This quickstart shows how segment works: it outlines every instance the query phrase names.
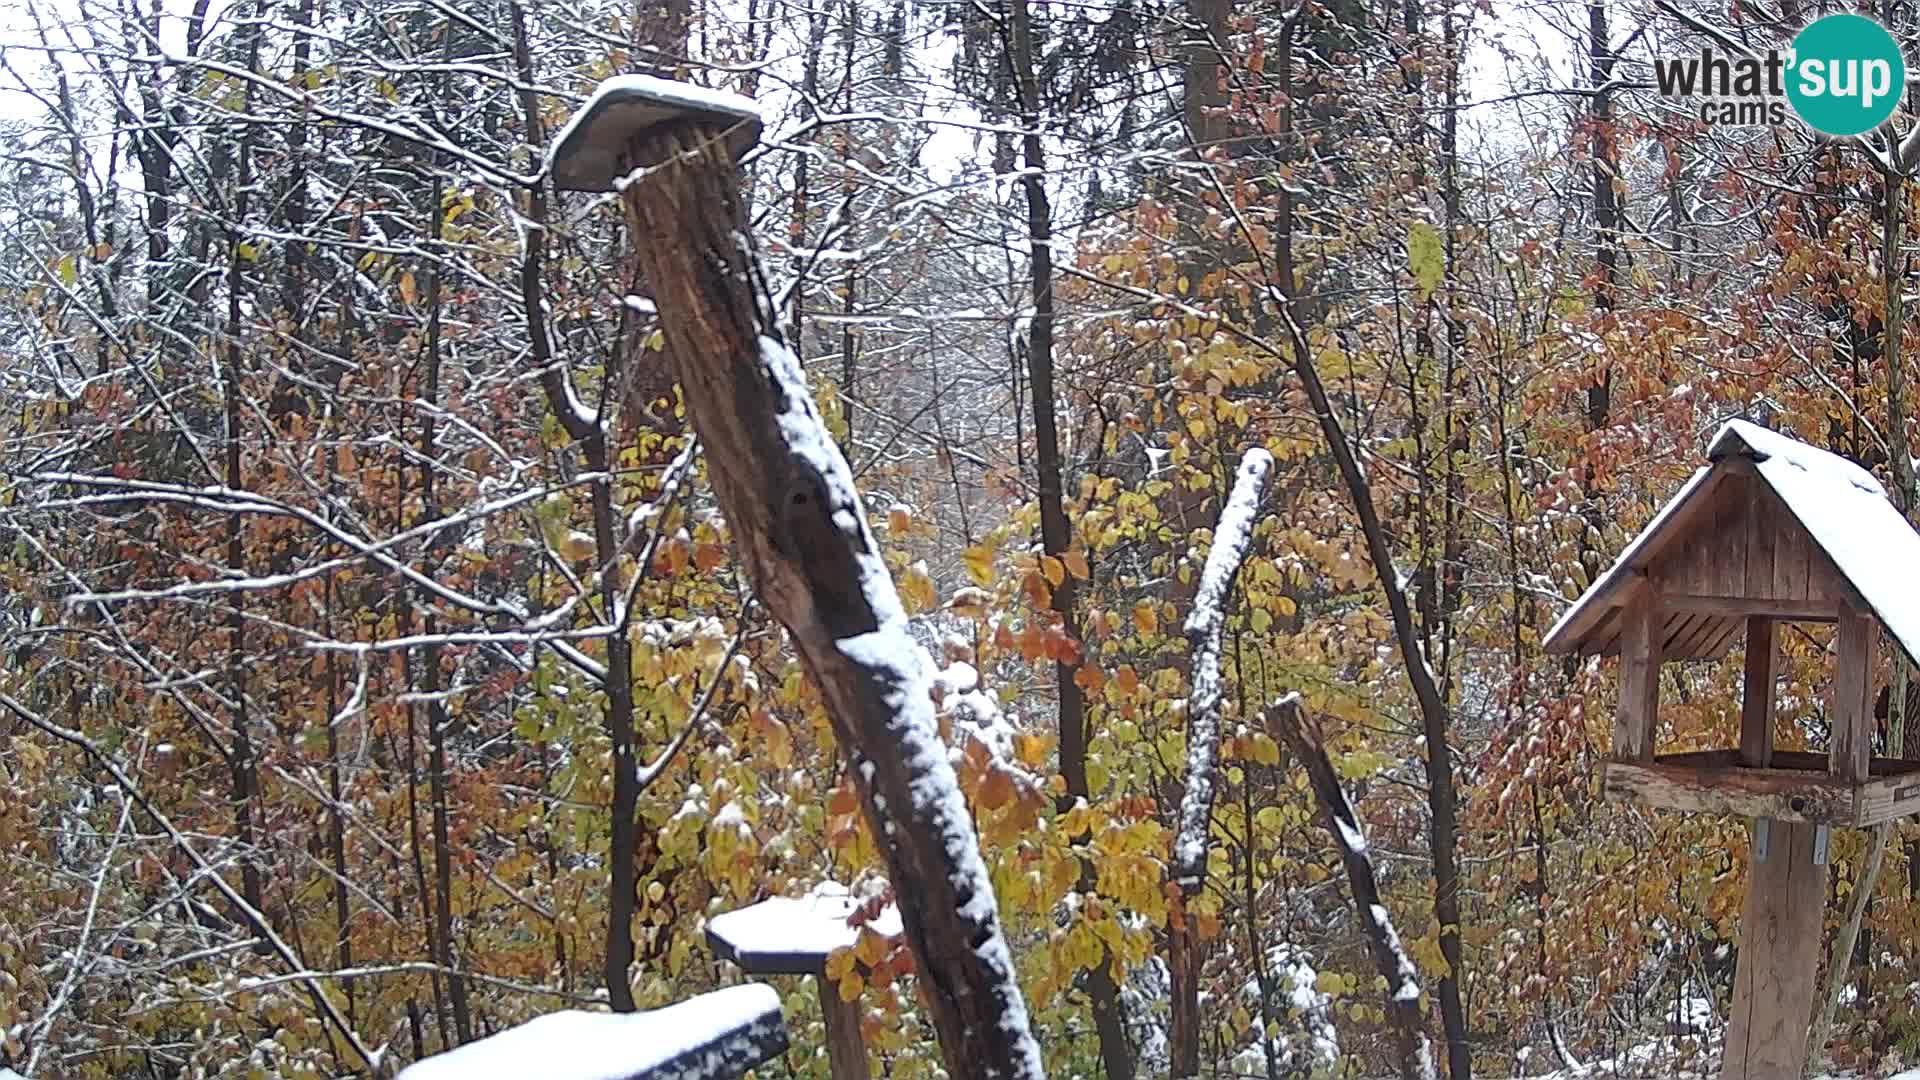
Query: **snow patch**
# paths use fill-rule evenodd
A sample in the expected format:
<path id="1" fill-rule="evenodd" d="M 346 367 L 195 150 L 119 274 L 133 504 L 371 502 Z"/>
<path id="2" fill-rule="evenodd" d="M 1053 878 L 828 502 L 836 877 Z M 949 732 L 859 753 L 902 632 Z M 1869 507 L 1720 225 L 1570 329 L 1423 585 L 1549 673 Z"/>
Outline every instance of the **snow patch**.
<path id="1" fill-rule="evenodd" d="M 399 1080 L 516 1080 L 533 1075 L 555 1080 L 622 1080 L 652 1070 L 658 1079 L 711 1075 L 745 1034 L 771 1038 L 771 1029 L 781 1028 L 780 1043 L 785 1043 L 779 995 L 771 986 L 748 984 L 705 994 L 665 1008 L 634 1014 L 609 1014 L 572 1010 L 545 1015 L 497 1034 L 415 1063 L 400 1074 Z"/>

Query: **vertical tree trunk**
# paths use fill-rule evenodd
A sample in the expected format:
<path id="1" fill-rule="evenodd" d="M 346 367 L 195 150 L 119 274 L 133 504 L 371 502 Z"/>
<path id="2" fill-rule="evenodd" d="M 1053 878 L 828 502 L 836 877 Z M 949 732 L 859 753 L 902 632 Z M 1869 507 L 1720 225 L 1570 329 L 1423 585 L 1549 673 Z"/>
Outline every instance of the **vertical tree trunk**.
<path id="1" fill-rule="evenodd" d="M 1245 452 L 1222 510 L 1200 578 L 1193 607 L 1184 628 L 1192 661 L 1191 689 L 1186 712 L 1186 758 L 1184 784 L 1167 878 L 1178 887 L 1181 904 L 1169 917 L 1172 1071 L 1175 1076 L 1197 1076 L 1201 1022 L 1198 987 L 1199 961 L 1194 919 L 1187 907 L 1202 894 L 1206 882 L 1222 707 L 1222 634 L 1232 586 L 1247 555 L 1256 518 L 1274 462 L 1267 451 L 1257 447 Z"/>
<path id="2" fill-rule="evenodd" d="M 554 359 L 544 315 L 544 246 L 546 209 L 543 191 L 537 186 L 524 194 L 520 213 L 536 226 L 528 230 L 520 278 L 533 362 L 540 371 L 550 408 L 569 435 L 579 441 L 589 469 L 603 476 L 593 487 L 591 499 L 601 619 L 619 628 L 607 638 L 606 724 L 611 744 L 614 776 L 609 859 L 610 889 L 604 975 L 610 1003 L 618 1013 L 637 1010 L 630 983 L 634 952 L 633 921 L 637 903 L 638 770 L 634 734 L 631 647 L 625 632 L 617 567 L 621 543 L 612 506 L 611 460 L 603 417 L 582 417 L 575 408 L 568 373 Z M 545 140 L 533 92 L 533 73 L 523 10 L 517 2 L 509 4 L 515 64 L 521 81 L 520 99 L 529 142 L 538 146 Z"/>
<path id="3" fill-rule="evenodd" d="M 430 640 L 422 648 L 422 679 L 428 722 L 429 770 L 435 873 L 436 962 L 445 970 L 457 1037 L 462 1044 L 473 1040 L 473 1031 L 467 987 L 453 943 L 452 888 L 452 846 L 449 815 L 449 773 L 447 741 L 452 722 L 442 697 L 442 657 L 440 645 Z M 422 416 L 420 462 L 423 519 L 430 521 L 441 516 L 437 496 L 437 427 L 435 415 L 440 382 L 442 289 L 437 260 L 428 269 L 425 385 L 422 391 L 427 408 Z M 443 181 L 436 172 L 429 209 L 429 249 L 437 258 L 441 234 Z M 438 539 L 425 547 L 426 573 L 433 574 L 433 562 L 445 547 Z M 439 632 L 437 617 L 427 605 L 422 630 L 429 639 Z"/>
<path id="4" fill-rule="evenodd" d="M 227 621 L 229 682 L 233 703 L 234 736 L 229 764 L 237 835 L 241 847 L 242 895 L 250 906 L 265 913 L 254 808 L 259 786 L 257 758 L 248 703 L 244 594 L 234 593 Z M 243 490 L 241 391 L 243 368 L 240 329 L 243 286 L 242 224 L 248 212 L 252 177 L 252 133 L 250 128 L 239 145 L 239 180 L 228 226 L 227 306 L 225 332 L 226 378 L 224 397 L 225 421 L 225 483 L 231 491 Z M 227 564 L 231 573 L 245 575 L 243 528 L 239 514 L 227 520 Z M 256 952 L 265 956 L 269 946 L 263 941 L 256 943 Z M 250 84 L 243 92 L 243 110 L 250 99 Z M 257 53 L 258 31 L 252 36 Z"/>
<path id="5" fill-rule="evenodd" d="M 1055 309 L 1052 255 L 1052 209 L 1045 181 L 1045 155 L 1040 130 L 1041 107 L 1036 54 L 1029 0 L 1008 0 L 1012 68 L 1022 127 L 1022 151 L 1026 170 L 1021 180 L 1027 213 L 1030 293 L 1033 309 L 1026 341 L 1026 370 L 1031 391 L 1042 546 L 1044 553 L 1058 558 L 1072 547 L 1071 525 L 1064 507 L 1065 469 L 1058 435 L 1053 340 Z M 1087 739 L 1086 701 L 1076 678 L 1078 665 L 1056 660 L 1057 718 L 1061 770 L 1067 789 L 1061 803 L 1063 808 L 1092 797 L 1086 767 Z M 1086 971 L 1083 981 L 1090 1000 L 1103 1065 L 1110 1080 L 1131 1080 L 1135 1069 L 1134 1054 L 1126 1038 L 1117 988 L 1104 951 L 1101 961 Z M 1052 591 L 1050 605 L 1066 635 L 1078 643 L 1081 635 L 1077 614 L 1078 581 L 1068 573 Z M 1084 860 L 1080 869 L 1080 888 L 1091 889 L 1095 876 L 1094 868 Z"/>
<path id="6" fill-rule="evenodd" d="M 1294 270 L 1290 244 L 1277 244 L 1276 278 L 1271 290 L 1282 305 L 1281 319 L 1294 366 L 1358 518 L 1376 578 L 1388 604 L 1400 656 L 1419 707 L 1427 759 L 1428 803 L 1432 819 L 1429 834 L 1435 892 L 1433 908 L 1442 956 L 1448 968 L 1439 981 L 1438 994 L 1447 1041 L 1449 1072 L 1453 1080 L 1470 1080 L 1471 1052 L 1460 987 L 1464 973 L 1457 855 L 1457 800 L 1449 741 L 1450 713 L 1422 648 L 1417 626 L 1368 482 L 1320 377 L 1295 302 Z M 1282 93 L 1293 94 L 1291 38 L 1282 36 L 1278 74 Z M 1287 238 L 1293 229 L 1291 199 L 1281 197 L 1276 234 Z M 1282 135 L 1290 134 L 1292 110 L 1282 110 Z"/>

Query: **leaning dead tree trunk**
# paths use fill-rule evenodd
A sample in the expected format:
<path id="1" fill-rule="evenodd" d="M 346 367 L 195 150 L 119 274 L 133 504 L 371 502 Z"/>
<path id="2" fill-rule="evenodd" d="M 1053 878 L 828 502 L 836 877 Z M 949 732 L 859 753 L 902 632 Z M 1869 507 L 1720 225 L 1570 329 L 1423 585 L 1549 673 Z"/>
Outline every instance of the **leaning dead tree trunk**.
<path id="1" fill-rule="evenodd" d="M 1406 1080 L 1434 1080 L 1436 1067 L 1424 1029 L 1420 1003 L 1422 994 L 1416 969 L 1405 951 L 1380 896 L 1366 840 L 1355 811 L 1326 752 L 1320 721 L 1303 707 L 1298 694 L 1290 694 L 1269 706 L 1262 715 L 1266 728 L 1286 744 L 1306 770 L 1325 825 L 1339 849 L 1356 910 L 1374 965 L 1387 984 L 1385 1009 L 1393 1028 L 1401 1063 L 1400 1074 Z"/>
<path id="2" fill-rule="evenodd" d="M 639 131 L 625 149 L 624 200 L 635 257 L 655 293 L 669 358 L 708 461 L 711 483 L 755 592 L 786 629 L 821 691 L 900 901 L 906 937 L 916 960 L 948 1072 L 956 1078 L 1038 1078 L 1044 1075 L 974 829 L 936 726 L 925 670 L 844 459 L 821 419 L 797 359 L 782 341 L 739 197 L 740 180 L 727 144 L 729 127 L 714 119 L 686 119 L 692 89 L 628 76 L 628 85 L 666 96 L 666 110 L 677 117 Z"/>
<path id="3" fill-rule="evenodd" d="M 1170 1045 L 1173 1076 L 1198 1074 L 1199 1028 L 1198 978 L 1200 965 L 1193 922 L 1185 908 L 1203 892 L 1206 877 L 1217 762 L 1221 700 L 1221 641 L 1229 592 L 1248 554 L 1255 517 L 1274 461 L 1266 449 L 1252 448 L 1243 455 L 1232 488 L 1217 525 L 1185 632 L 1192 651 L 1192 684 L 1187 710 L 1187 757 L 1185 786 L 1176 825 L 1168 877 L 1178 886 L 1182 903 L 1169 917 L 1168 954 L 1172 995 Z"/>

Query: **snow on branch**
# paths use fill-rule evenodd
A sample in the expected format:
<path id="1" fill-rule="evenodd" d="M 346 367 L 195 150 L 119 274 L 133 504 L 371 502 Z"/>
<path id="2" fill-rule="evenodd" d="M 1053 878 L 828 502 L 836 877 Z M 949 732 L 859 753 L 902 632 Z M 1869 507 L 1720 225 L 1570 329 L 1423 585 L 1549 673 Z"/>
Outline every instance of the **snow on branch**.
<path id="1" fill-rule="evenodd" d="M 1380 900 L 1377 882 L 1363 829 L 1326 751 L 1320 721 L 1305 709 L 1297 692 L 1273 702 L 1262 714 L 1267 729 L 1284 742 L 1306 770 L 1324 822 L 1339 849 L 1358 916 L 1376 968 L 1387 984 L 1385 1007 L 1395 1029 L 1403 1080 L 1434 1080 L 1436 1073 L 1430 1045 L 1424 1033 L 1420 1005 L 1422 994 L 1416 968 L 1402 945 L 1388 912 Z"/>
<path id="2" fill-rule="evenodd" d="M 1186 782 L 1179 813 L 1170 874 L 1188 896 L 1197 894 L 1204 879 L 1214 792 L 1222 690 L 1220 648 L 1228 594 L 1247 556 L 1257 511 L 1274 461 L 1267 451 L 1257 447 L 1247 450 L 1239 463 L 1233 487 L 1220 515 L 1185 632 L 1192 651 L 1192 685 L 1187 711 L 1187 749 Z"/>

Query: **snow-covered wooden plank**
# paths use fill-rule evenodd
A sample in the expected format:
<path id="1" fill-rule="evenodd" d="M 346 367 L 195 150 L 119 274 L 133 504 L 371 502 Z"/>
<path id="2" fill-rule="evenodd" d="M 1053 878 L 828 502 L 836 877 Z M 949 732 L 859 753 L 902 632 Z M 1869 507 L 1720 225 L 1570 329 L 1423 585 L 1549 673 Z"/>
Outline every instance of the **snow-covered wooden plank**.
<path id="1" fill-rule="evenodd" d="M 571 1010 L 545 1015 L 489 1037 L 415 1063 L 400 1073 L 399 1080 L 688 1080 L 730 1080 L 787 1050 L 788 1039 L 777 991 L 758 983 L 727 988 L 648 1012 L 617 1014 Z"/>
<path id="2" fill-rule="evenodd" d="M 818 892 L 804 897 L 774 897 L 745 908 L 714 916 L 707 924 L 707 938 L 717 955 L 733 962 L 748 974 L 820 974 L 830 953 L 856 943 L 861 927 L 850 921 L 862 904 L 850 895 Z M 865 926 L 885 938 L 898 938 L 903 929 L 898 908 L 890 904 Z"/>
<path id="3" fill-rule="evenodd" d="M 562 190 L 613 191 L 623 182 L 633 166 L 628 156 L 632 139 L 637 133 L 669 121 L 706 122 L 719 128 L 730 151 L 737 157 L 757 142 L 763 123 L 757 104 L 751 98 L 646 75 L 628 74 L 605 79 L 551 142 L 545 170 Z"/>

